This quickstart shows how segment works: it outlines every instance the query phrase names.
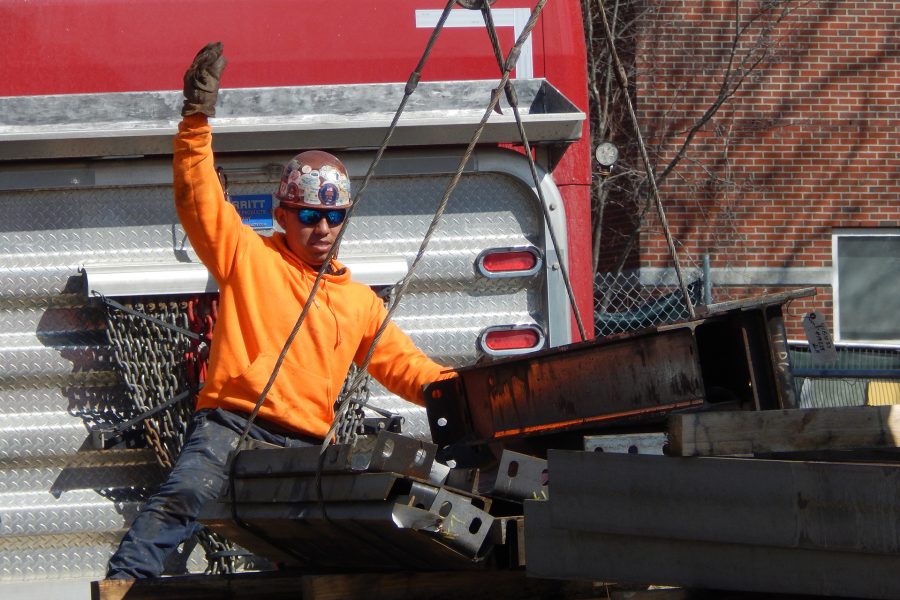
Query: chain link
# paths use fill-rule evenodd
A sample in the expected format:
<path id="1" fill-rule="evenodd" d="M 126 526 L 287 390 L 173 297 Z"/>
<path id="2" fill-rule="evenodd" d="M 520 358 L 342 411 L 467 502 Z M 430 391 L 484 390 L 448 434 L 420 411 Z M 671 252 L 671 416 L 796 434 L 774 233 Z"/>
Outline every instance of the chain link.
<path id="1" fill-rule="evenodd" d="M 140 314 L 133 314 L 106 304 L 106 332 L 114 360 L 132 402 L 132 416 L 146 413 L 185 391 L 196 392 L 205 381 L 209 346 L 217 313 L 217 300 L 207 296 L 199 296 L 178 302 L 162 299 L 144 298 L 130 302 L 126 300 L 120 304 Z M 154 452 L 159 464 L 166 469 L 171 469 L 183 445 L 188 425 L 193 414 L 194 393 L 188 393 L 185 400 L 143 418 L 143 435 L 147 444 Z M 204 528 L 197 537 L 207 556 L 206 574 L 234 573 L 237 568 L 239 556 L 231 542 Z M 199 334 L 198 339 L 192 339 L 177 328 Z M 173 327 L 167 327 L 140 315 L 151 317 Z"/>
<path id="2" fill-rule="evenodd" d="M 351 444 L 356 441 L 357 437 L 364 433 L 364 421 L 365 415 L 363 407 L 367 406 L 370 396 L 370 382 L 371 376 L 366 372 L 361 384 L 354 389 L 350 388 L 359 371 L 359 367 L 352 365 L 335 405 L 336 413 L 334 419 L 338 425 L 335 431 L 335 444 Z"/>

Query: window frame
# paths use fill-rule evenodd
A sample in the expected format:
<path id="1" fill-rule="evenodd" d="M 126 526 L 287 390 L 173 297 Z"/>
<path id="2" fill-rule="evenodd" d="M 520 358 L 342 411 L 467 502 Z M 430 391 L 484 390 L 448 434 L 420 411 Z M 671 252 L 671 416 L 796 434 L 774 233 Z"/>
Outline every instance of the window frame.
<path id="1" fill-rule="evenodd" d="M 884 344 L 889 345 L 900 344 L 900 330 L 892 339 L 874 340 L 865 338 L 853 339 L 847 339 L 843 336 L 841 328 L 840 285 L 838 251 L 839 239 L 853 237 L 885 237 L 900 238 L 900 227 L 886 227 L 884 228 L 868 228 L 834 229 L 832 233 L 832 291 L 833 313 L 834 342 L 839 342 L 870 344 Z"/>

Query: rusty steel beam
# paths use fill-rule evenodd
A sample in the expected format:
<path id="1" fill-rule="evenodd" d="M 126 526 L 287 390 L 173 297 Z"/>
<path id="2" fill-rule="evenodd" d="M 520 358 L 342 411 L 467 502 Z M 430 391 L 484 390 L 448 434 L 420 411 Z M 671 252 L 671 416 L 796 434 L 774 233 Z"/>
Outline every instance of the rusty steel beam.
<path id="1" fill-rule="evenodd" d="M 462 439 L 483 442 L 507 439 L 526 435 L 578 429 L 593 425 L 659 416 L 672 410 L 701 404 L 704 397 L 695 341 L 689 327 L 606 343 L 578 344 L 513 360 L 507 360 L 461 371 L 458 379 L 434 384 L 428 388 L 427 406 L 433 439 L 440 447 Z"/>
<path id="2" fill-rule="evenodd" d="M 434 383 L 426 389 L 426 404 L 433 441 L 441 447 L 441 457 L 469 467 L 497 461 L 496 446 L 534 436 L 653 422 L 676 410 L 697 408 L 706 404 L 753 410 L 781 409 L 795 404 L 781 305 L 795 298 L 814 294 L 814 289 L 801 290 L 702 307 L 696 319 L 605 339 L 580 343 L 461 369 L 457 379 Z"/>

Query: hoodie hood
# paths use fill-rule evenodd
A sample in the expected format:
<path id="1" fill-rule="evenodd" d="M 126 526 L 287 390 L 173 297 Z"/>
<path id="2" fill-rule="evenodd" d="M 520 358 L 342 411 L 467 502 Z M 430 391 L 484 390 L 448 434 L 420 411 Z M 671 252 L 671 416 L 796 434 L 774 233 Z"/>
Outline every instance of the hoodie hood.
<path id="1" fill-rule="evenodd" d="M 276 232 L 270 237 L 263 238 L 269 246 L 273 248 L 281 254 L 285 261 L 294 266 L 308 276 L 315 278 L 318 272 L 318 267 L 315 267 L 299 259 L 288 247 L 285 234 L 281 232 Z M 324 278 L 330 282 L 339 284 L 350 280 L 350 274 L 349 270 L 346 266 L 336 259 L 332 257 L 331 264 L 331 269 L 325 273 Z"/>

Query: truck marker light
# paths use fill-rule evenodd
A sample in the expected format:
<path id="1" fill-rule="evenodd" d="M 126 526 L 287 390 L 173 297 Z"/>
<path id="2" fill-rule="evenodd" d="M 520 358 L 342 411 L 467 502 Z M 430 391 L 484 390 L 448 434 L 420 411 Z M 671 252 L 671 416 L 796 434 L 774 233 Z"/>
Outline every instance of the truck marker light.
<path id="1" fill-rule="evenodd" d="M 543 263 L 540 253 L 537 248 L 530 246 L 522 246 L 520 247 L 498 248 L 490 248 L 481 252 L 476 260 L 476 267 L 480 274 L 488 278 L 526 277 L 536 274 L 540 269 Z"/>
<path id="2" fill-rule="evenodd" d="M 544 344 L 544 335 L 536 325 L 505 325 L 490 327 L 484 330 L 479 337 L 479 345 L 486 354 L 493 356 L 520 354 L 540 349 Z"/>

